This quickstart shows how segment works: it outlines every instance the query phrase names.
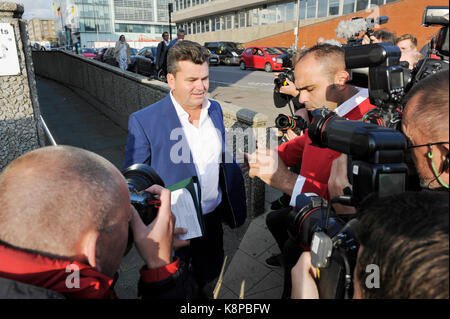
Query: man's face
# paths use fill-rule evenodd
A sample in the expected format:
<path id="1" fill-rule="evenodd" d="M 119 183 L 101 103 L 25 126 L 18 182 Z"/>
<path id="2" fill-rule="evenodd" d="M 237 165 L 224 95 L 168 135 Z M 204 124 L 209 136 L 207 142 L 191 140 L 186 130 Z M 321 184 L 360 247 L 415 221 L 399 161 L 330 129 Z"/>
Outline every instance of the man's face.
<path id="1" fill-rule="evenodd" d="M 412 145 L 422 145 L 430 142 L 429 138 L 422 132 L 418 126 L 411 122 L 411 116 L 415 108 L 421 93 L 419 93 L 410 99 L 405 108 L 405 111 L 402 120 L 402 129 L 404 134 Z M 427 188 L 435 178 L 427 155 L 429 151 L 429 147 L 424 146 L 410 149 L 412 158 L 418 174 L 419 175 L 421 187 Z"/>
<path id="2" fill-rule="evenodd" d="M 163 38 L 166 42 L 169 38 L 169 34 L 168 33 L 164 33 L 163 36 Z"/>
<path id="3" fill-rule="evenodd" d="M 185 36 L 185 34 L 183 33 L 177 33 L 177 37 L 179 40 L 183 40 Z"/>
<path id="4" fill-rule="evenodd" d="M 195 109 L 201 106 L 208 92 L 209 86 L 209 70 L 207 62 L 201 64 L 196 64 L 190 61 L 178 61 L 178 72 L 174 75 L 169 73 L 167 77 L 168 83 L 172 90 L 172 94 L 179 104 L 185 108 L 191 109 Z"/>
<path id="5" fill-rule="evenodd" d="M 410 50 L 417 51 L 417 49 L 413 44 L 410 39 L 404 39 L 406 40 L 399 41 L 397 44 L 398 47 L 400 48 L 401 52 L 408 51 Z"/>
<path id="6" fill-rule="evenodd" d="M 120 39 L 121 42 L 124 42 L 125 41 L 125 37 L 123 36 L 121 36 Z"/>
<path id="7" fill-rule="evenodd" d="M 302 59 L 295 67 L 294 75 L 295 77 L 295 85 L 300 93 L 299 102 L 305 104 L 307 110 L 310 111 L 325 106 L 332 110 L 337 107 L 336 103 L 327 100 L 327 88 L 332 84 L 322 68 L 320 64 L 312 54 L 310 54 Z"/>

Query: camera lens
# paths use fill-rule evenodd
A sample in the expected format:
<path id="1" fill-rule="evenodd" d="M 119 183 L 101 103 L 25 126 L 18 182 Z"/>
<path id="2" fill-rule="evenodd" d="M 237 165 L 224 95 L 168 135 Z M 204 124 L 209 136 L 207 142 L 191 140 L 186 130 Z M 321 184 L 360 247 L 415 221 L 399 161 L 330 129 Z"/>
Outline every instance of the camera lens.
<path id="1" fill-rule="evenodd" d="M 157 173 L 149 166 L 144 164 L 134 164 L 123 171 L 123 174 L 127 182 L 129 189 L 138 192 L 146 189 L 154 184 L 156 184 L 164 187 L 164 183 Z"/>

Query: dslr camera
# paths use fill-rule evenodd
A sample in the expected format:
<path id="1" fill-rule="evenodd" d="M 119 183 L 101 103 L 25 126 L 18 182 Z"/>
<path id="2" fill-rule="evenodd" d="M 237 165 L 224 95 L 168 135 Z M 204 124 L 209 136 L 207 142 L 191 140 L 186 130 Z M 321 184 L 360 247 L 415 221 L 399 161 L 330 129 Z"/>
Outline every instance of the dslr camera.
<path id="1" fill-rule="evenodd" d="M 149 166 L 145 164 L 134 164 L 124 170 L 122 173 L 126 180 L 129 192 L 130 192 L 130 201 L 138 213 L 144 224 L 148 225 L 155 219 L 161 203 L 158 196 L 148 192 L 145 190 L 155 184 L 159 185 L 163 187 L 165 186 L 160 176 Z M 131 229 L 129 229 L 128 247 L 127 251 L 130 249 L 133 242 L 133 233 Z"/>
<path id="2" fill-rule="evenodd" d="M 278 74 L 278 77 L 274 79 L 274 84 L 275 84 L 273 97 L 275 106 L 277 108 L 281 108 L 285 106 L 291 101 L 292 97 L 291 95 L 280 93 L 279 90 L 282 86 L 286 86 L 287 84 L 287 79 L 291 81 L 291 82 L 295 82 L 294 73 L 293 69 L 288 69 L 283 72 Z"/>
<path id="3" fill-rule="evenodd" d="M 328 202 L 314 194 L 300 194 L 296 199 L 296 208 L 289 213 L 289 232 L 291 237 L 295 238 L 302 248 L 311 251 L 312 265 L 319 269 L 318 289 L 320 298 L 332 299 L 351 298 L 353 294 L 352 280 L 359 243 L 353 232 L 357 221 L 352 215 L 338 215 L 332 209 L 331 204 L 338 203 L 357 207 L 367 196 L 375 194 L 380 198 L 389 195 L 406 191 L 408 166 L 404 163 L 404 155 L 407 145 L 406 137 L 400 132 L 391 128 L 383 127 L 375 124 L 357 121 L 351 121 L 340 117 L 325 108 L 317 110 L 313 111 L 313 121 L 308 130 L 312 145 L 323 148 L 328 148 L 348 155 L 352 158 L 349 179 L 353 186 L 353 192 L 347 190 L 346 195 L 333 198 Z"/>

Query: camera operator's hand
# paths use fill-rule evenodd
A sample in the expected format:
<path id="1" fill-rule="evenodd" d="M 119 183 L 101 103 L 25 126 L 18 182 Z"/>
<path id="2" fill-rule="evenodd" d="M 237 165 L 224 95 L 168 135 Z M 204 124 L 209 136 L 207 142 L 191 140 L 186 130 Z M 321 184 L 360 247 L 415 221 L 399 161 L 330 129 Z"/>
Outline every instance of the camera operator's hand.
<path id="1" fill-rule="evenodd" d="M 267 149 L 258 143 L 258 149 L 252 154 L 244 153 L 244 156 L 246 164 L 244 172 L 248 172 L 250 178 L 258 177 L 265 183 L 270 186 L 280 190 L 288 194 L 292 193 L 298 176 L 290 171 L 278 154 L 276 150 Z"/>
<path id="2" fill-rule="evenodd" d="M 363 37 L 362 42 L 363 45 L 373 43 L 380 43 L 381 41 L 376 38 L 376 37 L 372 35 L 369 37 L 366 33 Z"/>
<path id="3" fill-rule="evenodd" d="M 291 299 L 319 299 L 319 295 L 317 287 L 315 282 L 315 278 L 317 278 L 317 271 L 311 264 L 311 252 L 303 252 L 300 257 L 296 265 L 291 269 L 292 286 Z"/>
<path id="4" fill-rule="evenodd" d="M 344 188 L 348 187 L 352 190 L 352 185 L 349 183 L 347 175 L 347 168 L 348 158 L 346 154 L 342 154 L 333 161 L 331 168 L 330 176 L 328 182 L 328 190 L 330 199 L 331 199 L 337 196 L 344 195 Z M 333 207 L 336 213 L 341 214 L 353 214 L 355 211 L 354 207 L 346 206 L 339 204 L 333 204 Z"/>
<path id="5" fill-rule="evenodd" d="M 134 208 L 131 223 L 131 227 L 133 231 L 135 245 L 139 253 L 146 263 L 149 269 L 159 268 L 172 262 L 171 256 L 174 242 L 173 235 L 183 230 L 174 231 L 175 217 L 171 211 L 171 195 L 170 191 L 158 185 L 153 185 L 145 191 L 160 195 L 161 206 L 158 211 L 156 218 L 150 225 L 146 226 L 142 221 L 139 215 Z"/>
<path id="6" fill-rule="evenodd" d="M 280 87 L 279 92 L 283 94 L 291 95 L 292 97 L 296 97 L 299 93 L 294 83 L 288 79 L 286 77 L 286 85 Z"/>

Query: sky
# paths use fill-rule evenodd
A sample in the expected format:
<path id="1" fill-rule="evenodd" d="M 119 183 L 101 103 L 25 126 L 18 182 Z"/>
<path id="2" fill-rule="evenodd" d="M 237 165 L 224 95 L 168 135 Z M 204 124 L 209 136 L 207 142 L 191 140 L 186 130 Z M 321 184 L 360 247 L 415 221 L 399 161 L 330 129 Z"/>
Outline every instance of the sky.
<path id="1" fill-rule="evenodd" d="M 35 17 L 45 19 L 53 19 L 57 17 L 54 12 L 52 3 L 55 2 L 57 8 L 60 0 L 5 0 L 8 2 L 13 2 L 20 3 L 24 5 L 24 13 L 22 17 L 24 19 L 29 20 Z"/>

